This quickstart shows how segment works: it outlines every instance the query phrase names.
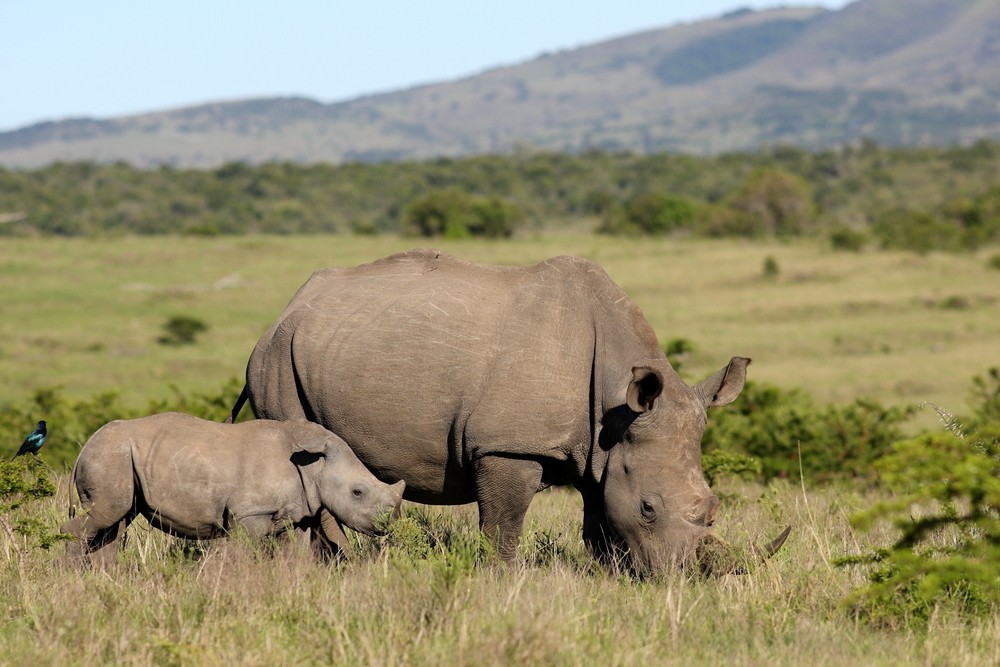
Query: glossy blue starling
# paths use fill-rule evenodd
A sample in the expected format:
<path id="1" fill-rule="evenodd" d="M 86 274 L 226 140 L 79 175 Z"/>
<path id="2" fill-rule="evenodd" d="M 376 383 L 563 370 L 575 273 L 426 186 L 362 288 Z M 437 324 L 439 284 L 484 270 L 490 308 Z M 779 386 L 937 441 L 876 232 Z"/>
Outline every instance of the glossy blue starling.
<path id="1" fill-rule="evenodd" d="M 29 453 L 36 454 L 45 442 L 47 435 L 47 422 L 43 420 L 38 422 L 35 428 L 31 433 L 27 435 L 16 454 L 10 459 L 12 460 L 18 456 Z"/>

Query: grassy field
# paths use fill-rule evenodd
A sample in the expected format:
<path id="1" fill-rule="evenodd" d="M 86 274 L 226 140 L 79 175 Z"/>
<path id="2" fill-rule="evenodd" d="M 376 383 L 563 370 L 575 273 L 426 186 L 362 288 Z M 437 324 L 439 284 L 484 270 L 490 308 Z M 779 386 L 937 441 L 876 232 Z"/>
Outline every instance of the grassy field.
<path id="1" fill-rule="evenodd" d="M 559 490 L 540 494 L 530 510 L 520 560 L 511 568 L 477 560 L 474 509 L 407 507 L 406 516 L 420 518 L 440 542 L 428 557 L 416 559 L 403 543 L 365 537 L 352 561 L 337 565 L 319 565 L 297 550 L 281 550 L 273 557 L 256 545 L 237 540 L 217 541 L 194 549 L 136 522 L 118 567 L 111 570 L 78 572 L 59 560 L 58 554 L 4 544 L 0 554 L 0 664 L 229 665 L 325 664 L 342 665 L 878 665 L 988 665 L 1000 662 L 1000 617 L 970 622 L 941 613 L 922 631 L 869 627 L 841 604 L 844 596 L 864 582 L 865 570 L 833 568 L 830 558 L 889 541 L 885 529 L 858 535 L 848 526 L 847 515 L 873 501 L 875 497 L 846 489 L 814 490 L 787 483 L 761 487 L 732 483 L 725 487 L 721 534 L 735 541 L 758 538 L 788 520 L 796 529 L 783 551 L 751 574 L 706 580 L 670 575 L 657 580 L 637 581 L 598 569 L 589 561 L 580 539 L 580 503 L 575 493 Z M 39 510 L 44 519 L 55 522 L 64 517 L 64 498 Z"/>
<path id="2" fill-rule="evenodd" d="M 975 665 L 1000 664 L 1000 616 L 973 623 L 941 612 L 922 630 L 869 626 L 841 604 L 844 597 L 866 581 L 866 568 L 836 568 L 830 559 L 890 544 L 889 527 L 858 534 L 847 517 L 884 496 L 848 487 L 816 487 L 807 479 L 762 486 L 722 480 L 721 536 L 735 543 L 761 540 L 791 523 L 795 531 L 779 555 L 749 575 L 703 580 L 674 575 L 642 582 L 595 568 L 581 543 L 581 500 L 572 492 L 554 490 L 538 495 L 528 515 L 518 564 L 506 568 L 478 558 L 475 507 L 405 509 L 434 541 L 430 554 L 419 555 L 403 539 L 359 539 L 356 557 L 340 565 L 319 565 L 294 549 L 274 555 L 238 539 L 197 546 L 173 540 L 137 522 L 116 570 L 79 572 L 60 561 L 61 548 L 46 552 L 0 534 L 0 664 L 230 665 L 319 664 L 354 665 L 658 664 L 669 665 Z M 892 404 L 931 401 L 960 413 L 971 377 L 1000 362 L 1000 275 L 977 255 L 838 254 L 807 244 L 606 239 L 568 234 L 499 242 L 439 242 L 440 249 L 471 259 L 515 264 L 569 252 L 598 260 L 642 307 L 663 341 L 683 336 L 698 346 L 683 368 L 690 381 L 706 375 L 737 354 L 752 356 L 751 378 L 805 389 L 822 401 L 847 401 L 864 394 Z M 214 391 L 241 372 L 255 340 L 314 268 L 367 261 L 414 244 L 411 239 L 359 237 L 170 239 L 4 240 L 0 250 L 0 404 L 23 399 L 35 388 L 58 385 L 75 397 L 116 389 L 136 407 L 169 394 L 171 383 L 186 391 Z M 157 344 L 163 322 L 175 313 L 197 317 L 211 327 L 194 346 Z M 38 502 L 26 513 L 53 527 L 65 519 L 68 476 L 57 471 L 58 497 Z M 761 267 L 772 256 L 780 271 L 766 279 Z"/>
<path id="3" fill-rule="evenodd" d="M 586 235 L 561 235 L 493 242 L 435 242 L 440 249 L 472 260 L 523 264 L 558 254 L 578 254 L 599 262 L 641 306 L 663 342 L 682 337 L 697 345 L 683 371 L 689 381 L 702 378 L 736 355 L 752 356 L 751 379 L 802 387 L 821 401 L 845 402 L 867 395 L 889 404 L 931 402 L 962 413 L 971 377 L 1000 362 L 1000 273 L 987 267 L 985 254 L 834 253 L 809 242 L 794 243 L 721 241 L 626 240 Z M 126 403 L 138 407 L 170 394 L 172 384 L 184 390 L 217 391 L 228 379 L 240 377 L 254 343 L 314 268 L 360 263 L 419 244 L 418 240 L 392 237 L 298 237 L 59 239 L 4 239 L 0 251 L 0 405 L 26 397 L 38 387 L 61 386 L 70 396 L 83 397 L 98 391 L 120 390 Z M 164 322 L 173 315 L 197 317 L 210 327 L 194 346 L 159 345 Z M 762 268 L 767 256 L 777 261 L 778 276 L 765 279 Z M 935 418 L 927 412 L 917 418 L 929 426 Z"/>

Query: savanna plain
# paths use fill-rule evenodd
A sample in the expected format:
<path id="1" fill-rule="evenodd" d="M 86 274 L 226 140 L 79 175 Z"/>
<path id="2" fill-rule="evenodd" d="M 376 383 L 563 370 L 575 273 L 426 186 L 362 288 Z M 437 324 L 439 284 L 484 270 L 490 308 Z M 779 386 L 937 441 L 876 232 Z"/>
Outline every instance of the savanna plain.
<path id="1" fill-rule="evenodd" d="M 722 537 L 734 543 L 758 541 L 792 524 L 792 536 L 775 558 L 745 575 L 706 579 L 682 573 L 641 580 L 593 565 L 580 537 L 582 513 L 576 492 L 556 489 L 538 494 L 529 513 L 517 563 L 497 565 L 478 539 L 475 508 L 404 507 L 407 530 L 381 538 L 356 537 L 356 554 L 341 564 L 319 564 L 298 548 L 273 548 L 238 538 L 205 543 L 175 541 L 136 522 L 117 566 L 107 571 L 79 571 L 62 562 L 60 545 L 37 549 L 11 535 L 0 536 L 0 664 L 430 664 L 791 665 L 1000 664 L 1000 617 L 969 620 L 943 610 L 922 627 L 875 627 L 856 616 L 842 600 L 867 582 L 867 567 L 837 567 L 833 559 L 892 544 L 891 525 L 859 532 L 848 517 L 885 497 L 882 488 L 822 483 L 804 475 L 763 485 L 723 476 L 715 481 L 723 504 L 716 524 Z M 492 241 L 434 241 L 438 249 L 478 262 L 529 263 L 562 253 L 584 256 L 601 264 L 641 307 L 662 341 L 686 339 L 681 376 L 694 383 L 736 355 L 752 357 L 750 379 L 805 391 L 821 403 L 841 404 L 867 395 L 889 405 L 933 404 L 960 415 L 966 407 L 970 378 L 1000 363 L 1000 274 L 982 253 L 835 252 L 815 241 L 631 239 L 565 233 Z M 76 399 L 114 390 L 133 409 L 181 392 L 213 392 L 236 385 L 253 344 L 313 269 L 366 262 L 419 243 L 399 236 L 12 238 L 0 242 L 0 408 L 48 387 Z M 22 510 L 54 527 L 65 519 L 69 478 L 64 462 L 52 463 L 57 494 Z M 180 314 L 208 325 L 191 345 L 162 345 L 163 323 Z M 943 429 L 933 408 L 918 409 L 908 429 Z M 0 443 L 0 454 L 9 457 L 20 442 Z"/>

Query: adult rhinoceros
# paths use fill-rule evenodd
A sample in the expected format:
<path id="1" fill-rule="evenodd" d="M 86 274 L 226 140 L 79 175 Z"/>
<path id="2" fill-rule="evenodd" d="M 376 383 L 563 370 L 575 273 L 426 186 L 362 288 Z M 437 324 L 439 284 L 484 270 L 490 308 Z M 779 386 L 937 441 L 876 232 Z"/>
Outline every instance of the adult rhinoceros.
<path id="1" fill-rule="evenodd" d="M 366 466 L 385 482 L 406 481 L 405 499 L 428 504 L 478 503 L 481 529 L 496 540 L 501 558 L 513 557 L 525 514 L 535 493 L 551 485 L 574 485 L 584 497 L 583 538 L 598 559 L 625 552 L 638 570 L 655 571 L 692 561 L 698 546 L 713 538 L 711 529 L 719 502 L 706 483 L 701 468 L 700 441 L 706 425 L 706 408 L 731 403 L 743 388 L 748 359 L 739 357 L 695 387 L 688 387 L 670 366 L 642 312 L 596 263 L 573 257 L 558 257 L 524 267 L 479 265 L 426 249 L 401 253 L 358 267 L 319 270 L 300 288 L 279 318 L 260 339 L 248 362 L 244 394 L 233 410 L 232 420 L 248 396 L 257 418 L 314 420 L 345 440 Z M 787 531 L 766 550 L 780 547 Z"/>

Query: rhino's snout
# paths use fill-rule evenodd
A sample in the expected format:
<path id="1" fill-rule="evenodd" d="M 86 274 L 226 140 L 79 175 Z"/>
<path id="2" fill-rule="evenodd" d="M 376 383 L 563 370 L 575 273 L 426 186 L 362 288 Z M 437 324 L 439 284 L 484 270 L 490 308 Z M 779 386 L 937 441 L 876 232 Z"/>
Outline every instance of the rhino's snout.
<path id="1" fill-rule="evenodd" d="M 370 523 L 370 533 L 376 535 L 383 535 L 387 533 L 388 525 L 400 516 L 402 499 L 405 489 L 405 482 L 401 480 L 394 484 L 388 485 L 380 484 L 380 496 L 377 502 L 372 503 L 373 510 Z"/>

